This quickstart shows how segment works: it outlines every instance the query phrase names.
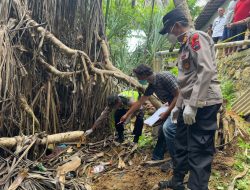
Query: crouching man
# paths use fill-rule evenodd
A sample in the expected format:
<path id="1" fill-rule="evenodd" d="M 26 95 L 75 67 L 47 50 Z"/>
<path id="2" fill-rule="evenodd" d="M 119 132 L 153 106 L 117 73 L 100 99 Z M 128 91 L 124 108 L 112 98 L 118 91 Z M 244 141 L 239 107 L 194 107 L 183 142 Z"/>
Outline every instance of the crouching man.
<path id="1" fill-rule="evenodd" d="M 119 94 L 111 95 L 107 98 L 107 106 L 96 121 L 95 121 L 94 125 L 90 129 L 86 131 L 86 135 L 88 135 L 95 131 L 97 128 L 101 126 L 110 118 L 110 120 L 114 120 L 115 126 L 117 133 L 118 136 L 116 140 L 121 143 L 124 141 L 124 123 L 120 123 L 121 118 L 138 99 L 140 94 L 136 91 L 124 91 Z M 134 124 L 134 128 L 133 132 L 134 138 L 133 142 L 137 144 L 140 136 L 141 136 L 143 127 L 143 120 L 144 114 L 141 108 L 140 110 L 139 108 L 138 112 L 135 113 L 136 119 Z"/>

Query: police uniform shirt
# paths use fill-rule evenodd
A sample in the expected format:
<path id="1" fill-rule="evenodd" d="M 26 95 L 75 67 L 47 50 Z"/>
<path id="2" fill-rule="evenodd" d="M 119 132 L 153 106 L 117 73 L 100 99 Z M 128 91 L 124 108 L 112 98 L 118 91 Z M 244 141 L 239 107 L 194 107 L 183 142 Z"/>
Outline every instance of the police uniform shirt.
<path id="1" fill-rule="evenodd" d="M 166 72 L 157 73 L 153 74 L 155 75 L 155 79 L 153 84 L 149 84 L 144 94 L 145 96 L 149 96 L 153 95 L 154 92 L 160 100 L 164 103 L 168 102 L 170 104 L 172 101 L 174 97 L 176 90 L 178 90 L 178 86 L 176 77 L 174 76 L 169 72 L 165 71 Z"/>
<path id="2" fill-rule="evenodd" d="M 188 105 L 196 107 L 201 107 L 213 105 L 217 104 L 222 103 L 222 97 L 219 82 L 217 78 L 217 66 L 215 60 L 215 56 L 214 43 L 211 37 L 207 34 L 201 31 L 197 31 L 189 30 L 187 33 L 182 45 L 180 49 L 178 60 L 178 82 L 180 90 L 180 93 L 177 101 L 176 106 L 181 108 L 184 105 Z"/>

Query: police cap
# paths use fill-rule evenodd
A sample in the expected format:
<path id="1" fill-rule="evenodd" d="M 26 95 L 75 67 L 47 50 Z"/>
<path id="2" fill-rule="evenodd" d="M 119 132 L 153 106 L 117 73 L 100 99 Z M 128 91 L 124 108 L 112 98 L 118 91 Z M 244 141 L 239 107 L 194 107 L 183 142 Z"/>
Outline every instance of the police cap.
<path id="1" fill-rule="evenodd" d="M 166 34 L 170 32 L 170 28 L 177 22 L 183 22 L 188 23 L 188 20 L 183 12 L 180 8 L 175 8 L 175 9 L 169 12 L 164 16 L 162 20 L 163 22 L 164 27 L 161 29 L 159 33 L 162 35 Z"/>

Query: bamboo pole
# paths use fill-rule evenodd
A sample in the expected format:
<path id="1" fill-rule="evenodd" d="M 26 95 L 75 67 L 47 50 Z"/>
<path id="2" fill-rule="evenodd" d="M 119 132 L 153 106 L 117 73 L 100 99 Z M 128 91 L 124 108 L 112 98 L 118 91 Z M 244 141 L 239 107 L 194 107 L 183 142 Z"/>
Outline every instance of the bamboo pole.
<path id="1" fill-rule="evenodd" d="M 246 45 L 250 45 L 250 40 L 245 40 L 241 41 L 237 41 L 233 42 L 219 43 L 214 45 L 215 49 L 220 49 L 230 47 L 232 47 Z M 156 52 L 156 56 L 163 56 L 173 54 L 173 55 L 178 54 L 179 50 L 180 49 L 175 49 L 171 52 L 168 50 L 167 50 Z"/>
<path id="2" fill-rule="evenodd" d="M 49 121 L 50 107 L 51 92 L 51 81 L 49 80 L 47 84 L 47 99 L 46 112 L 46 116 L 45 127 L 45 131 L 48 132 L 49 130 Z"/>
<path id="3" fill-rule="evenodd" d="M 83 141 L 84 139 L 84 131 L 74 131 L 70 132 L 60 133 L 57 134 L 49 135 L 46 137 L 45 137 L 38 141 L 39 144 L 44 145 L 48 143 L 49 144 L 59 143 L 72 142 Z M 16 146 L 18 142 L 22 142 L 25 139 L 30 137 L 24 136 L 17 136 L 15 137 L 6 137 L 0 138 L 0 146 L 5 147 L 12 147 Z"/>
<path id="4" fill-rule="evenodd" d="M 221 43 L 215 44 L 215 49 L 225 48 L 230 47 L 240 46 L 245 45 L 249 45 L 250 44 L 250 40 L 242 40 L 244 41 L 239 41 L 231 42 Z"/>

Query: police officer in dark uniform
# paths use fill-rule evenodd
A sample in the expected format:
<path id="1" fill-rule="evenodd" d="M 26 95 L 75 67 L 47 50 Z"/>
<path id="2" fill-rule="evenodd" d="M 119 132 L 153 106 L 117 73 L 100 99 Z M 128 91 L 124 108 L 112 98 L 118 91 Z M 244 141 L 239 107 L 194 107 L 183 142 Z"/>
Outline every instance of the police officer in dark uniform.
<path id="1" fill-rule="evenodd" d="M 214 142 L 215 133 L 217 126 L 217 114 L 222 102 L 222 97 L 219 82 L 217 79 L 217 67 L 215 61 L 215 56 L 214 43 L 211 37 L 207 34 L 201 31 L 196 31 L 189 28 L 188 20 L 184 14 L 180 9 L 174 9 L 163 17 L 164 28 L 159 33 L 163 35 L 166 34 L 170 42 L 175 43 L 180 43 L 180 49 L 178 59 L 178 82 L 180 91 L 175 108 L 171 111 L 171 117 L 173 122 L 177 122 L 177 128 L 175 140 L 175 150 L 176 150 L 174 166 L 174 174 L 171 180 L 167 181 L 161 181 L 159 185 L 161 189 L 169 188 L 177 190 L 184 190 L 183 180 L 185 175 L 189 172 L 188 188 L 192 190 L 208 190 L 208 183 L 211 171 L 211 164 L 213 159 L 213 155 L 215 151 Z"/>

